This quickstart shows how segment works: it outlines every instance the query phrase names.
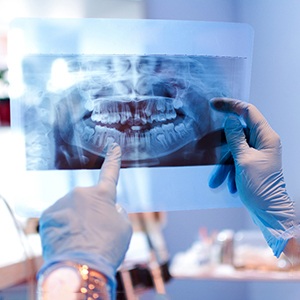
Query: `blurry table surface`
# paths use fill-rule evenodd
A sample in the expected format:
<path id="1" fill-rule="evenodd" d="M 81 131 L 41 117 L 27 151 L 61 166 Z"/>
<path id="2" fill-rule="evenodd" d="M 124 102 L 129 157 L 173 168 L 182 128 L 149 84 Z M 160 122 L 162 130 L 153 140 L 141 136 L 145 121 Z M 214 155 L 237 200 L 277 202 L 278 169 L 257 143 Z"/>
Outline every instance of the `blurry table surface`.
<path id="1" fill-rule="evenodd" d="M 271 270 L 240 269 L 236 269 L 230 265 L 221 265 L 214 267 L 209 267 L 200 269 L 192 273 L 173 271 L 171 266 L 171 277 L 178 279 L 187 279 L 210 280 L 217 280 L 248 281 L 300 281 L 300 269 L 294 270 L 292 269 L 279 271 Z"/>

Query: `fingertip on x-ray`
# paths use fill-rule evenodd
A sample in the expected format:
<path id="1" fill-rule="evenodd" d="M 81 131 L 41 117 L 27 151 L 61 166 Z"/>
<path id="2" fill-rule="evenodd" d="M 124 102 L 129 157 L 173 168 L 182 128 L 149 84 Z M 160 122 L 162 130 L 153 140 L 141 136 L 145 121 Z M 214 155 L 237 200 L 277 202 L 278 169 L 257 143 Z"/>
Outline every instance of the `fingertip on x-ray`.
<path id="1" fill-rule="evenodd" d="M 19 35 L 12 34 L 9 40 L 10 49 L 22 39 L 22 49 L 11 53 L 11 88 L 23 86 L 22 92 L 12 97 L 12 115 L 14 128 L 23 132 L 25 141 L 26 171 L 42 185 L 54 174 L 64 177 L 68 187 L 93 184 L 95 174 L 102 165 L 107 145 L 112 142 L 118 143 L 122 150 L 122 167 L 118 191 L 118 201 L 129 211 L 195 209 L 210 206 L 227 206 L 219 191 L 211 191 L 208 186 L 209 170 L 218 163 L 228 150 L 222 131 L 224 116 L 210 108 L 209 102 L 210 98 L 223 96 L 247 100 L 249 91 L 253 32 L 246 24 L 212 23 L 188 21 L 138 20 L 66 19 L 16 19 L 11 26 L 12 33 L 18 31 Z M 171 185 L 173 189 L 160 193 L 165 187 Z M 61 188 L 55 195 L 67 189 L 60 184 Z M 130 178 L 140 183 L 133 185 Z M 53 200 L 45 200 L 45 206 Z M 180 188 L 181 200 L 177 197 Z M 90 174 L 85 180 L 83 174 Z M 26 36 L 26 40 L 20 38 Z"/>

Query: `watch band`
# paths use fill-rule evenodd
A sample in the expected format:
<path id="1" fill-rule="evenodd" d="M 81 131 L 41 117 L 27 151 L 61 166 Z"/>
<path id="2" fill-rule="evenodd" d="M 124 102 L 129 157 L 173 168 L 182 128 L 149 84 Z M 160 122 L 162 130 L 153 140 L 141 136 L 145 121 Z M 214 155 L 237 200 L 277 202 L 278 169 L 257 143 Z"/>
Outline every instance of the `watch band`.
<path id="1" fill-rule="evenodd" d="M 71 268 L 77 272 L 81 280 L 79 289 L 76 293 L 76 299 L 81 300 L 95 300 L 93 299 L 102 300 L 111 300 L 111 293 L 110 288 L 103 274 L 95 270 L 90 268 L 86 265 L 83 265 L 70 262 L 62 262 L 54 265 L 49 268 L 43 273 L 39 279 L 38 289 L 39 293 L 43 293 L 41 286 L 43 281 L 46 280 L 50 273 L 61 268 Z"/>
<path id="2" fill-rule="evenodd" d="M 80 300 L 90 300 L 94 299 L 105 300 L 110 300 L 110 294 L 108 288 L 108 286 L 105 281 L 102 274 L 95 270 L 91 269 L 86 265 L 78 265 L 77 267 L 81 276 L 82 280 L 80 291 L 81 296 Z"/>

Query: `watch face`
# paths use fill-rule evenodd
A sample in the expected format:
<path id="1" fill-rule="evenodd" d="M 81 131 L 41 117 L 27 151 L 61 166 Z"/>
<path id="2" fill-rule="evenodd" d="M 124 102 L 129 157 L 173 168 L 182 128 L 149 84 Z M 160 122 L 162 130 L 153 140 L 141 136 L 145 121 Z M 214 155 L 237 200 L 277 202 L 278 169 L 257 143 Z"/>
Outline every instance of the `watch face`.
<path id="1" fill-rule="evenodd" d="M 78 272 L 75 268 L 69 267 L 62 267 L 55 270 L 46 275 L 46 276 L 41 278 L 41 281 L 39 281 L 39 286 L 38 291 L 39 299 L 48 300 L 52 299 L 63 300 L 76 300 L 81 284 L 81 280 L 80 276 Z"/>

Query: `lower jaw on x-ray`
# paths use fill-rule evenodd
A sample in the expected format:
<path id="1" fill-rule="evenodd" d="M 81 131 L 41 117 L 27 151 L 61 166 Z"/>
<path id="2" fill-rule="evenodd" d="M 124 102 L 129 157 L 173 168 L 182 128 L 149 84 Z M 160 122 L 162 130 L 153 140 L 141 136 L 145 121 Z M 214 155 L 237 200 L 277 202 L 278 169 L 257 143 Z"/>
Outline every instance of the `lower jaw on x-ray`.
<path id="1" fill-rule="evenodd" d="M 240 84 L 237 70 L 243 69 L 243 58 L 202 56 L 174 55 L 133 55 L 55 56 L 32 55 L 25 58 L 23 64 L 25 83 L 27 88 L 22 105 L 22 113 L 25 134 L 27 170 L 80 169 L 98 169 L 102 165 L 108 143 L 117 142 L 122 148 L 122 167 L 145 167 L 210 165 L 218 163 L 227 150 L 225 142 L 205 140 L 208 135 L 218 131 L 222 126 L 224 116 L 213 111 L 210 107 L 209 100 L 214 97 L 235 95 Z"/>

